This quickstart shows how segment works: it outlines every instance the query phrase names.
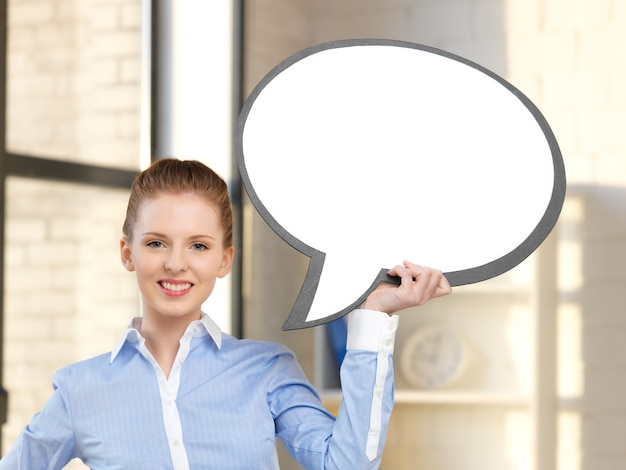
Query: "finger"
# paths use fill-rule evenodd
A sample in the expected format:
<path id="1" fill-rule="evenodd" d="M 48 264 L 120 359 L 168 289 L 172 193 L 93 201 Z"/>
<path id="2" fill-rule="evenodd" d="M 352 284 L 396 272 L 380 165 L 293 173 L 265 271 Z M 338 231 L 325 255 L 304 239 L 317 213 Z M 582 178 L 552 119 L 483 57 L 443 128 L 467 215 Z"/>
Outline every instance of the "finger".
<path id="1" fill-rule="evenodd" d="M 402 265 L 398 265 L 389 270 L 388 274 L 392 276 L 399 277 L 401 282 L 400 281 L 400 285 L 404 285 L 405 287 L 409 287 L 412 282 L 414 281 L 414 277 L 411 270 Z"/>
<path id="2" fill-rule="evenodd" d="M 440 280 L 440 272 L 430 269 L 426 269 L 420 274 L 419 279 L 421 286 L 421 290 L 418 303 L 419 305 L 423 305 L 425 303 L 431 298 L 433 297 L 439 284 Z"/>
<path id="3" fill-rule="evenodd" d="M 450 294 L 452 292 L 452 288 L 450 284 L 446 277 L 442 274 L 440 278 L 440 281 L 436 291 L 435 294 L 436 297 L 439 297 Z"/>
<path id="4" fill-rule="evenodd" d="M 420 305 L 426 303 L 429 299 L 442 296 L 451 292 L 451 288 L 447 280 L 441 271 L 417 265 L 404 260 L 404 265 L 411 270 L 412 274 L 415 278 L 417 288 L 415 292 L 417 298 Z"/>

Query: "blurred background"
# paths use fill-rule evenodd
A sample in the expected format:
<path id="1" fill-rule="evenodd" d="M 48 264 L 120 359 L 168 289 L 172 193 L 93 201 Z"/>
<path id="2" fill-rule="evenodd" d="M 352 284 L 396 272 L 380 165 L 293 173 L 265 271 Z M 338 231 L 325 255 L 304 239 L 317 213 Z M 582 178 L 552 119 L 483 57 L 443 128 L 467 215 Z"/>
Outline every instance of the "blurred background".
<path id="1" fill-rule="evenodd" d="M 324 327 L 281 332 L 309 261 L 282 241 L 260 219 L 240 189 L 232 157 L 232 142 L 238 111 L 253 87 L 280 61 L 306 47 L 334 39 L 375 38 L 406 40 L 456 53 L 495 72 L 516 86 L 537 105 L 554 131 L 563 155 L 568 181 L 566 201 L 556 228 L 536 253 L 508 273 L 477 285 L 456 288 L 453 295 L 402 315 L 396 350 L 396 402 L 383 463 L 384 469 L 611 470 L 626 468 L 626 344 L 626 51 L 626 0 L 221 0 L 215 3 L 204 0 L 1 0 L 0 5 L 0 74 L 1 138 L 0 181 L 4 204 L 0 208 L 2 323 L 3 452 L 50 395 L 53 371 L 65 364 L 108 351 L 140 306 L 134 279 L 119 263 L 118 246 L 130 181 L 153 159 L 170 155 L 203 160 L 228 179 L 238 221 L 236 269 L 205 308 L 225 330 L 237 336 L 283 342 L 292 348 L 331 409 L 337 407 L 336 367 Z M 437 387 L 417 387 L 405 360 L 419 333 L 431 325 L 447 329 L 463 340 L 463 371 Z M 298 469 L 281 447 L 281 468 Z M 75 461 L 66 468 L 86 468 Z"/>

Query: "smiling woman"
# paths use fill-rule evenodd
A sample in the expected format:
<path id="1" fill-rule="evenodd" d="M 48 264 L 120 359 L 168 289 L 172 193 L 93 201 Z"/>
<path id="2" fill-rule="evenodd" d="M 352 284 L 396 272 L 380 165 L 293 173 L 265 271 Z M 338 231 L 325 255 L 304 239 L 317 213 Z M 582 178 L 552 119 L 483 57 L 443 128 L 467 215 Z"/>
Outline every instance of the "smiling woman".
<path id="1" fill-rule="evenodd" d="M 142 333 L 154 350 L 157 361 L 167 378 L 178 347 L 178 341 L 191 321 L 201 317 L 201 305 L 212 293 L 217 278 L 222 278 L 230 272 L 234 254 L 234 247 L 225 240 L 225 231 L 214 202 L 205 195 L 171 189 L 166 183 L 158 193 L 140 202 L 135 222 L 128 222 L 130 231 L 121 239 L 121 256 L 124 267 L 129 271 L 135 272 L 143 300 L 143 312 Z M 171 175 L 175 167 L 171 165 L 166 172 Z M 161 341 L 161 338 L 171 338 L 171 341 Z M 228 224 L 233 224 L 227 216 Z"/>
<path id="2" fill-rule="evenodd" d="M 73 458 L 81 459 L 91 469 L 129 468 L 138 469 L 169 468 L 180 470 L 210 466 L 221 469 L 278 468 L 277 437 L 305 469 L 379 468 L 393 401 L 392 355 L 398 317 L 393 313 L 450 293 L 450 287 L 442 272 L 405 262 L 390 271 L 401 280 L 400 285 L 383 283 L 373 291 L 360 308 L 348 314 L 347 352 L 342 364 L 343 404 L 336 418 L 325 409 L 290 350 L 279 344 L 237 339 L 223 332 L 201 307 L 212 292 L 217 279 L 228 275 L 233 263 L 232 217 L 226 184 L 214 171 L 199 162 L 163 158 L 139 174 L 132 185 L 120 247 L 122 266 L 135 274 L 143 302 L 142 316 L 134 319 L 111 352 L 67 366 L 54 375 L 54 393 L 0 462 L 0 470 L 60 469 Z"/>

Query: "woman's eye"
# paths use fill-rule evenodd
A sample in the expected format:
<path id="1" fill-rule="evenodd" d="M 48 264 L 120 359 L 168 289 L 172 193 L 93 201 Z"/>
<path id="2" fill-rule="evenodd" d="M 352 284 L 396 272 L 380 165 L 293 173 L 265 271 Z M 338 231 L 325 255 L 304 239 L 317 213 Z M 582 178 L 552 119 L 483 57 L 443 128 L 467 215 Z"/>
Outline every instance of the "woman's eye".
<path id="1" fill-rule="evenodd" d="M 147 246 L 154 248 L 159 248 L 163 246 L 162 242 L 158 241 L 152 241 L 148 243 L 147 242 Z"/>
<path id="2" fill-rule="evenodd" d="M 192 245 L 192 249 L 195 250 L 199 250 L 199 251 L 207 249 L 207 246 L 201 243 L 195 243 Z"/>

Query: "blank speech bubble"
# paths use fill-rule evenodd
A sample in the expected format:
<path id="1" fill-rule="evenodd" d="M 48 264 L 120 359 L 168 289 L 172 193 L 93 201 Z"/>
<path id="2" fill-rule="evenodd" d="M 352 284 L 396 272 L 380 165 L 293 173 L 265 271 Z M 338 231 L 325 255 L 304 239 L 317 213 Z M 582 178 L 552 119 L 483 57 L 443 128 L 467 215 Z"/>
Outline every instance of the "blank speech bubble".
<path id="1" fill-rule="evenodd" d="M 442 270 L 453 286 L 478 282 L 500 275 L 525 260 L 542 242 L 555 225 L 565 197 L 565 171 L 557 142 L 544 117 L 528 98 L 496 74 L 468 60 L 434 48 L 400 41 L 359 39 L 329 42 L 304 50 L 286 59 L 267 74 L 248 97 L 240 114 L 235 145 L 238 164 L 244 186 L 258 213 L 281 238 L 310 258 L 309 269 L 293 308 L 282 328 L 286 330 L 319 325 L 335 319 L 357 307 L 382 280 L 396 282 L 386 272 L 404 260 Z"/>

